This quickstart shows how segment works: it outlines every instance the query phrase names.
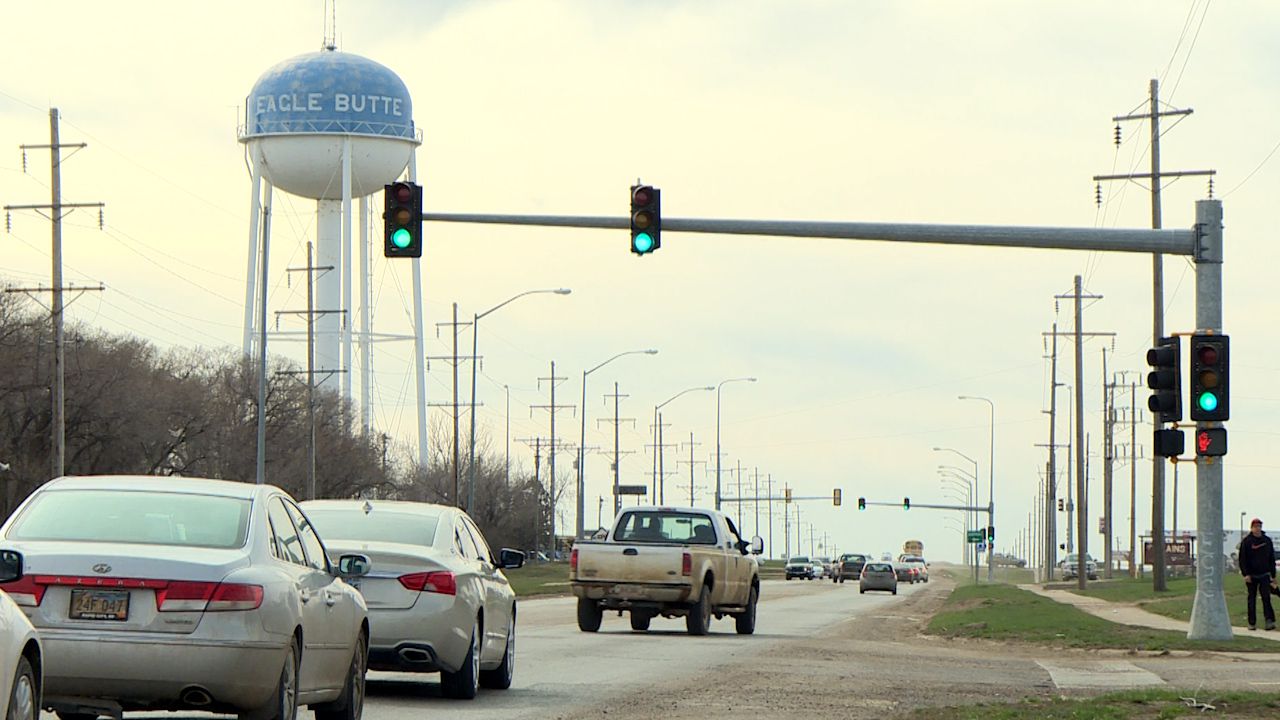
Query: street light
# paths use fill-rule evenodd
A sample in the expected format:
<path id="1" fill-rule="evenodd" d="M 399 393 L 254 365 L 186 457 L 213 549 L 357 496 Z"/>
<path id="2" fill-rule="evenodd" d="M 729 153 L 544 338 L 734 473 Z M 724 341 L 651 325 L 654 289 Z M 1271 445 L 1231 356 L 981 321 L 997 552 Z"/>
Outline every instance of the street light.
<path id="1" fill-rule="evenodd" d="M 953 448 L 933 447 L 933 452 L 949 452 L 957 455 L 973 465 L 972 473 L 968 471 L 953 465 L 939 465 L 938 469 L 953 471 L 971 480 L 976 487 L 978 471 L 978 465 L 977 461 L 965 454 Z M 978 565 L 977 546 L 973 548 L 974 570 L 974 582 L 978 583 Z M 973 509 L 970 515 L 972 527 L 980 526 L 978 511 Z M 971 501 L 970 506 L 975 506 Z M 976 488 L 973 494 L 976 496 Z"/>
<path id="2" fill-rule="evenodd" d="M 720 382 L 716 387 L 717 398 L 716 403 L 716 481 L 714 510 L 721 510 L 721 467 L 720 424 L 721 390 L 723 385 L 734 382 L 758 382 L 756 377 L 741 377 L 728 379 Z"/>
<path id="3" fill-rule="evenodd" d="M 716 386 L 706 386 L 704 387 L 692 387 L 679 392 L 667 400 L 655 406 L 654 416 L 655 462 L 653 483 L 654 487 L 654 496 L 660 503 L 665 500 L 665 492 L 660 498 L 658 493 L 661 486 L 659 482 L 659 474 L 664 473 L 663 462 L 664 456 L 662 444 L 660 412 L 661 408 L 688 393 L 696 391 L 714 391 Z M 663 475 L 663 485 L 665 481 L 665 475 Z"/>
<path id="4" fill-rule="evenodd" d="M 578 454 L 576 525 L 576 537 L 580 539 L 584 537 L 585 512 L 584 503 L 585 479 L 585 435 L 586 413 L 586 382 L 588 375 L 617 359 L 628 355 L 641 354 L 654 355 L 658 353 L 657 349 L 627 351 L 617 354 L 589 369 L 583 371 L 582 388 L 581 430 Z M 620 508 L 618 491 L 617 457 L 615 453 L 614 511 L 616 515 Z"/>
<path id="5" fill-rule="evenodd" d="M 976 479 L 971 478 L 963 471 L 953 466 L 939 466 L 938 471 L 940 478 L 944 483 L 948 482 L 955 483 L 957 488 L 962 485 L 966 492 L 966 504 L 969 508 L 973 508 L 973 496 Z M 977 580 L 976 547 L 970 548 L 966 535 L 966 543 L 963 556 L 967 565 L 971 556 L 974 564 L 975 583 Z M 962 516 L 966 518 L 966 523 L 973 525 L 967 520 L 974 518 L 974 512 L 968 509 Z"/>
<path id="6" fill-rule="evenodd" d="M 468 501 L 466 507 L 467 512 L 474 512 L 475 473 L 476 396 L 478 343 L 478 320 L 496 311 L 510 303 L 524 296 L 536 294 L 545 294 L 568 295 L 572 291 L 567 288 L 530 290 L 514 295 L 501 303 L 481 313 L 473 315 L 472 331 L 473 337 L 473 350 L 471 360 L 472 375 L 471 382 L 470 435 L 468 457 L 469 464 L 468 475 Z"/>
<path id="7" fill-rule="evenodd" d="M 990 440 L 989 451 L 989 494 L 988 513 L 991 527 L 995 528 L 994 511 L 994 402 L 984 397 L 960 395 L 958 400 L 973 400 L 985 402 L 989 405 L 990 417 L 990 425 L 989 436 Z M 988 580 L 993 582 L 993 547 L 994 543 L 988 543 Z"/>

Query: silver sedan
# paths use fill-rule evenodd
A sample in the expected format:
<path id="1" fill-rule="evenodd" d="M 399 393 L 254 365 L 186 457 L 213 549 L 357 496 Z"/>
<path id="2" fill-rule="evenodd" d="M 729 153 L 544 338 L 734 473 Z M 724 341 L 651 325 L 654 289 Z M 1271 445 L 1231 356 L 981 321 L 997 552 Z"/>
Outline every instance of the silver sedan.
<path id="1" fill-rule="evenodd" d="M 36 490 L 0 528 L 3 549 L 23 554 L 27 573 L 2 587 L 36 625 L 44 645 L 45 704 L 64 717 L 93 717 L 128 710 L 203 710 L 238 713 L 274 720 L 294 720 L 299 705 L 308 705 L 324 720 L 358 720 L 363 704 L 367 641 L 367 612 L 362 596 L 342 580 L 310 523 L 286 492 L 271 486 L 189 478 L 117 476 L 55 479 Z M 358 575 L 368 568 L 368 558 L 349 556 L 339 562 L 349 575 Z"/>
<path id="2" fill-rule="evenodd" d="M 358 582 L 370 610 L 370 669 L 415 672 L 441 672 L 441 691 L 447 698 L 474 699 L 480 686 L 503 690 L 510 686 L 514 670 L 516 614 L 515 595 L 501 569 L 521 567 L 525 556 L 519 551 L 503 549 L 496 558 L 472 520 L 458 508 L 422 503 L 370 500 L 303 502 L 303 507 L 328 542 L 332 552 L 364 553 L 377 569 Z"/>
<path id="3" fill-rule="evenodd" d="M 23 612 L 5 593 L 0 593 L 0 678 L 12 678 L 8 683 L 0 681 L 0 707 L 5 709 L 4 720 L 37 720 L 40 710 L 41 669 L 43 660 L 39 638 L 35 629 Z M 0 552 L 0 584 L 18 580 L 22 577 L 23 559 L 19 553 L 6 550 Z"/>

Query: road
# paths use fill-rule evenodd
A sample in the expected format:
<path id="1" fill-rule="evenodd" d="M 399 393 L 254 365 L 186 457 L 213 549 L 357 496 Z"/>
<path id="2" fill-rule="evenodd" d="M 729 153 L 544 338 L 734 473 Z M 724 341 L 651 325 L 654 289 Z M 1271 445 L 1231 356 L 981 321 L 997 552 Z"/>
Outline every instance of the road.
<path id="1" fill-rule="evenodd" d="M 765 658 L 778 644 L 815 635 L 854 615 L 875 614 L 925 585 L 903 586 L 897 598 L 886 593 L 859 594 L 855 585 L 815 581 L 764 581 L 755 636 L 738 636 L 731 619 L 714 621 L 707 637 L 687 636 L 683 619 L 655 618 L 648 633 L 633 633 L 626 617 L 608 613 L 598 634 L 583 633 L 577 629 L 574 598 L 530 599 L 519 604 L 517 670 L 511 690 L 482 692 L 474 702 L 441 699 L 435 676 L 418 677 L 392 673 L 371 673 L 365 716 L 371 720 L 400 720 L 438 713 L 475 720 L 556 717 L 571 710 L 606 709 L 636 690 L 671 684 L 712 669 Z"/>

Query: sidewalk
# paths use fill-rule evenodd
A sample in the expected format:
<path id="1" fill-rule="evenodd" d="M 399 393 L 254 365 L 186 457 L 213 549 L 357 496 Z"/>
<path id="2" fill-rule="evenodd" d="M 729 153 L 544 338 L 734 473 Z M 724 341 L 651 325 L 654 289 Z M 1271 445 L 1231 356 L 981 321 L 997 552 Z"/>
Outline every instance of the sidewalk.
<path id="1" fill-rule="evenodd" d="M 1109 602 L 1098 598 L 1080 595 L 1066 590 L 1048 590 L 1037 584 L 1018 585 L 1019 588 L 1053 600 L 1060 603 L 1072 605 L 1094 616 L 1116 623 L 1185 633 L 1189 632 L 1190 622 L 1177 620 L 1149 612 L 1134 604 Z M 1233 627 L 1233 633 L 1240 636 L 1256 637 L 1280 643 L 1280 631 L 1263 631 L 1251 632 Z"/>

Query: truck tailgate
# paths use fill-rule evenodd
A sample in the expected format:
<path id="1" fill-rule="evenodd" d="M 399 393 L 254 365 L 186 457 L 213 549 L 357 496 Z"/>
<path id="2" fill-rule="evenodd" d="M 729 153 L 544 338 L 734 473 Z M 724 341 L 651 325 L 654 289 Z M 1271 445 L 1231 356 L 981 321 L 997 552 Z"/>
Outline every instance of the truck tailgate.
<path id="1" fill-rule="evenodd" d="M 602 543 L 580 543 L 577 548 L 578 556 L 577 572 L 573 579 L 590 582 L 673 584 L 687 581 L 682 572 L 685 549 L 683 545 L 661 544 L 631 544 L 606 542 Z"/>

